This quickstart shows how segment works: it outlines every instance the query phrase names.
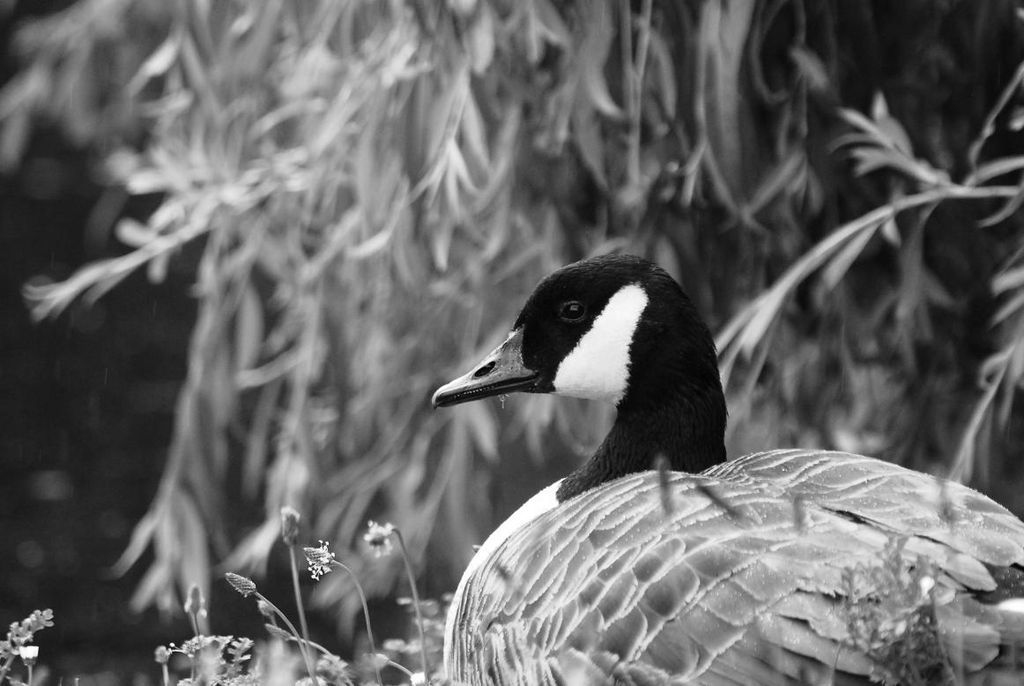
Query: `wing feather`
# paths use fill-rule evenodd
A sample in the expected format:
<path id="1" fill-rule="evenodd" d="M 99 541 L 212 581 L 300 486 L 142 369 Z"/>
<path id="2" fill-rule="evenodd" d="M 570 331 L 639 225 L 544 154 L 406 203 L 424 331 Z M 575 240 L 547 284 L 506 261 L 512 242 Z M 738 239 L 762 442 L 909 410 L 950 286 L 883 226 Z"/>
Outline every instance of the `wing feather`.
<path id="1" fill-rule="evenodd" d="M 622 683 L 774 683 L 753 678 L 773 674 L 783 683 L 812 683 L 820 676 L 860 683 L 872 672 L 869 658 L 843 646 L 848 633 L 842 594 L 844 569 L 878 564 L 892 536 L 904 538 L 903 563 L 908 569 L 921 555 L 931 561 L 940 590 L 935 612 L 943 640 L 960 645 L 964 670 L 980 670 L 998 654 L 1001 633 L 1011 628 L 1024 637 L 1024 628 L 1006 626 L 1007 618 L 969 596 L 996 586 L 987 566 L 1024 565 L 1024 524 L 998 504 L 959 484 L 940 484 L 928 476 L 862 456 L 818 451 L 775 451 L 747 456 L 696 475 L 673 473 L 667 481 L 673 507 L 667 512 L 658 475 L 650 472 L 624 477 L 568 501 L 516 531 L 465 580 L 455 601 L 449 677 L 468 683 L 602 683 L 595 675 Z M 572 674 L 588 675 L 584 682 L 570 681 Z"/>

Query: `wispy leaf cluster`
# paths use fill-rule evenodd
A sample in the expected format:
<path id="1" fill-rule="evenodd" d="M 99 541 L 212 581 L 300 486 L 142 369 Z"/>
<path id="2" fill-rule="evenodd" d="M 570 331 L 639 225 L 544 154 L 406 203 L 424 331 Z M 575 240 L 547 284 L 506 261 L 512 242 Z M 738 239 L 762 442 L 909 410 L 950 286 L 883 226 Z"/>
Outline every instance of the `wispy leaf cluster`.
<path id="1" fill-rule="evenodd" d="M 456 573 L 489 528 L 497 472 L 526 472 L 524 456 L 587 454 L 611 416 L 607 408 L 536 398 L 430 412 L 429 393 L 502 339 L 524 294 L 553 267 L 587 254 L 623 248 L 655 257 L 677 276 L 716 329 L 731 402 L 732 450 L 807 442 L 885 455 L 967 478 L 1002 464 L 1024 368 L 1020 128 L 1021 34 L 1013 3 L 913 0 L 880 8 L 864 3 L 488 0 L 456 2 L 245 2 L 82 0 L 69 10 L 23 26 L 17 35 L 25 66 L 0 94 L 0 162 L 15 165 L 35 117 L 48 116 L 96 148 L 107 184 L 160 200 L 146 221 L 120 220 L 113 229 L 127 252 L 86 266 L 63 282 L 26 289 L 36 316 L 54 316 L 78 297 L 97 298 L 138 268 L 161 280 L 171 264 L 194 273 L 198 312 L 174 438 L 159 491 L 118 566 L 121 571 L 155 553 L 135 600 L 171 608 L 194 580 L 205 584 L 213 565 L 259 570 L 279 533 L 281 505 L 301 506 L 316 537 L 354 543 L 365 518 L 382 514 L 402 528 L 415 559 L 435 536 L 444 565 Z M 226 495 L 264 501 L 265 521 L 239 531 L 226 516 Z M 386 557 L 365 574 L 370 592 L 389 591 L 402 569 Z M 344 577 L 332 574 L 317 586 L 319 601 L 356 603 Z"/>

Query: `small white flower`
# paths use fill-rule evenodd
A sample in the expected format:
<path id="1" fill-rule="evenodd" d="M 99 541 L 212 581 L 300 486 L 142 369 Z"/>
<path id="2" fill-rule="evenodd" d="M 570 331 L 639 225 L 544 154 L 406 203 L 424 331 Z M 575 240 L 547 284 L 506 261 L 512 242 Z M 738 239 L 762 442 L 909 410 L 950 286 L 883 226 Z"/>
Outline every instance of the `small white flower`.
<path id="1" fill-rule="evenodd" d="M 379 524 L 371 520 L 368 523 L 368 530 L 363 537 L 376 557 L 381 557 L 389 555 L 392 551 L 392 546 L 391 537 L 396 528 L 390 523 Z"/>
<path id="2" fill-rule="evenodd" d="M 331 566 L 335 559 L 335 554 L 329 551 L 329 543 L 320 539 L 320 547 L 305 547 L 304 551 L 307 561 L 309 570 L 313 579 L 317 580 L 322 576 L 332 571 Z"/>

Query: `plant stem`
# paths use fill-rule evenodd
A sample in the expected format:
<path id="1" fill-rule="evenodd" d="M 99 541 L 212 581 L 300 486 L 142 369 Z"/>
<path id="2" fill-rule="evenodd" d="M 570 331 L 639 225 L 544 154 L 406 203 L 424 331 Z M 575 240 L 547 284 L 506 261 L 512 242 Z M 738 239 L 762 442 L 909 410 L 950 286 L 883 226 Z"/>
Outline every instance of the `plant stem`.
<path id="1" fill-rule="evenodd" d="M 332 652 L 322 645 L 314 641 L 311 640 L 306 642 L 309 646 L 311 648 L 321 653 L 325 656 L 331 656 L 334 654 Z M 304 641 L 297 637 L 292 637 L 287 640 L 297 642 L 295 643 L 300 644 Z"/>
<path id="2" fill-rule="evenodd" d="M 420 607 L 420 602 L 415 578 L 403 536 L 399 530 L 395 529 L 393 532 L 397 539 L 401 550 L 401 554 L 409 581 L 412 594 L 417 626 L 419 634 L 419 642 L 424 680 L 429 678 L 428 665 L 425 648 L 425 636 L 424 625 Z"/>
<path id="3" fill-rule="evenodd" d="M 331 559 L 330 563 L 339 567 L 347 573 L 353 581 L 363 609 L 366 628 L 370 650 L 374 657 L 373 664 L 378 683 L 383 684 L 379 668 L 376 661 L 376 650 L 371 627 L 370 616 L 368 606 L 365 595 L 357 577 L 349 567 L 335 559 Z"/>
<path id="4" fill-rule="evenodd" d="M 297 639 L 301 638 L 298 631 L 286 615 L 263 595 L 257 591 L 252 594 L 267 604 L 281 620 L 285 623 L 289 630 Z M 302 639 L 300 642 L 300 651 L 306 664 L 307 671 L 310 678 L 316 684 L 315 669 L 311 657 L 308 651 L 308 647 Z"/>
<path id="5" fill-rule="evenodd" d="M 301 627 L 303 640 L 309 644 L 309 632 L 304 607 L 301 596 L 295 546 L 290 544 L 289 549 L 289 556 L 291 567 L 292 579 L 296 605 Z"/>
<path id="6" fill-rule="evenodd" d="M 13 655 L 7 658 L 1 666 L 0 664 L 0 684 L 2 684 L 4 679 L 9 671 L 14 659 Z"/>
<path id="7" fill-rule="evenodd" d="M 402 665 L 394 661 L 389 659 L 388 661 L 390 666 L 402 672 L 410 679 L 410 683 L 415 686 L 416 683 L 416 679 L 413 673 L 408 669 Z"/>
<path id="8" fill-rule="evenodd" d="M 627 184 L 635 186 L 641 183 L 640 158 L 640 142 L 642 107 L 642 93 L 650 40 L 652 0 L 644 0 L 638 19 L 636 49 L 634 55 L 633 36 L 633 16 L 630 1 L 621 0 L 619 8 L 625 108 L 628 122 Z"/>

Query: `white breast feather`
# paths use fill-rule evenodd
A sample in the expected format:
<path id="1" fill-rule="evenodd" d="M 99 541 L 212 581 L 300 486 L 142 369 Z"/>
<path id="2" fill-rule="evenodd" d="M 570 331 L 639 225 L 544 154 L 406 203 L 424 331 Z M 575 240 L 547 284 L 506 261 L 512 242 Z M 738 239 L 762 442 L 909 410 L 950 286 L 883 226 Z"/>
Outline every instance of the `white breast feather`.
<path id="1" fill-rule="evenodd" d="M 452 600 L 446 619 L 444 649 L 444 661 L 446 665 L 450 664 L 449 651 L 456 642 L 450 638 L 455 634 L 454 619 L 462 598 L 468 580 L 480 565 L 497 551 L 499 546 L 516 531 L 541 515 L 555 508 L 558 504 L 556 493 L 563 480 L 558 480 L 534 495 L 498 526 L 488 537 L 470 561 L 462 577 Z"/>

